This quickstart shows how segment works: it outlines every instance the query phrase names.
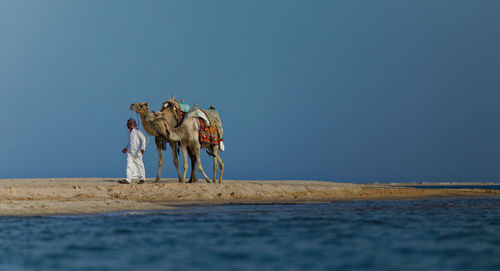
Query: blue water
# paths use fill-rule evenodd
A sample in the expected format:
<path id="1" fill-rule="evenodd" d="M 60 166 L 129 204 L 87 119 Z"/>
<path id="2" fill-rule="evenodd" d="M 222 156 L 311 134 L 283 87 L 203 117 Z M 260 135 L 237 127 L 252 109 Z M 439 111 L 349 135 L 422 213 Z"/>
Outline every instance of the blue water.
<path id="1" fill-rule="evenodd" d="M 477 189 L 496 190 L 500 190 L 500 185 L 441 185 L 420 185 L 418 186 L 409 186 L 407 187 L 426 189 Z"/>
<path id="2" fill-rule="evenodd" d="M 0 217 L 0 270 L 420 270 L 500 270 L 500 198 L 483 198 L 479 199 L 441 199 L 410 201 L 337 202 L 325 204 L 271 205 L 250 205 L 192 206 L 172 211 L 132 212 L 77 216 L 21 217 Z"/>

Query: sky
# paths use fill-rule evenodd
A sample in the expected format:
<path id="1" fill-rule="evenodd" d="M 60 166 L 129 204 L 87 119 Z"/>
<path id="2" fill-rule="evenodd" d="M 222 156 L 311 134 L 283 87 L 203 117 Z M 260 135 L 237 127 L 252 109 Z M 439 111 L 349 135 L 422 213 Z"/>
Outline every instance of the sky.
<path id="1" fill-rule="evenodd" d="M 2 0 L 0 4 L 0 113 L 3 130 L 0 139 L 0 178 L 95 177 L 123 178 L 125 174 L 125 156 L 121 152 L 128 139 L 126 120 L 137 115 L 128 109 L 133 102 L 148 102 L 154 111 L 173 94 L 190 104 L 208 108 L 212 103 L 219 110 L 224 127 L 225 152 L 221 154 L 225 164 L 224 179 L 274 179 L 319 180 L 362 183 L 413 181 L 500 181 L 500 0 L 460 0 L 302 1 L 290 0 L 134 1 L 122 0 L 54 1 Z M 156 177 L 157 153 L 152 139 L 144 157 L 147 177 Z M 166 150 L 162 177 L 176 177 L 170 150 Z M 203 152 L 203 165 L 208 175 L 213 175 L 212 160 Z"/>

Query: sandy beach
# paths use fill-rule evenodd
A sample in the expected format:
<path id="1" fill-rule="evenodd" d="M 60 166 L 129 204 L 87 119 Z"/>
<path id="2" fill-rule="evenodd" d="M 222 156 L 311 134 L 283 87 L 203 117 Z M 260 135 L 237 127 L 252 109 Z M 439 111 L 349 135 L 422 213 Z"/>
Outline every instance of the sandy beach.
<path id="1" fill-rule="evenodd" d="M 45 179 L 0 179 L 0 215 L 38 215 L 83 214 L 120 211 L 141 210 L 148 210 L 178 208 L 182 205 L 200 204 L 253 203 L 302 203 L 359 200 L 385 200 L 394 199 L 407 200 L 423 198 L 448 197 L 476 197 L 481 196 L 500 197 L 500 190 L 476 189 L 455 189 L 451 188 L 443 189 L 418 189 L 406 186 L 411 184 L 365 184 L 337 183 L 318 181 L 268 181 L 226 180 L 219 185 L 205 183 L 201 181 L 195 184 L 179 184 L 175 179 L 162 179 L 160 183 L 155 183 L 150 179 L 144 184 L 138 184 L 134 182 L 130 185 L 119 184 L 115 178 L 49 178 Z"/>

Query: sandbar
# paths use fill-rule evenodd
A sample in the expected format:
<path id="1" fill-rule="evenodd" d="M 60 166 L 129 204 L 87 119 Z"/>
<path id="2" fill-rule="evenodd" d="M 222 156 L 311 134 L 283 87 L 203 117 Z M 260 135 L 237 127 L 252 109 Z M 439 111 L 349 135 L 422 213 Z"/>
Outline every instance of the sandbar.
<path id="1" fill-rule="evenodd" d="M 454 189 L 452 184 L 445 183 L 451 188 L 441 189 L 423 189 L 415 188 L 416 184 L 395 183 L 391 184 L 361 184 L 320 181 L 288 180 L 284 181 L 272 180 L 224 180 L 222 184 L 207 183 L 202 181 L 192 184 L 178 183 L 176 179 L 165 178 L 156 184 L 151 178 L 145 184 L 140 184 L 136 181 L 129 185 L 117 183 L 118 178 L 50 178 L 34 179 L 0 179 L 0 216 L 66 215 L 142 210 L 164 210 L 189 205 L 222 204 L 289 203 L 308 203 L 361 200 L 409 200 L 427 198 L 474 197 L 500 197 L 500 190 L 494 189 Z M 477 183 L 467 183 L 472 186 Z M 493 183 L 489 185 L 500 185 Z"/>

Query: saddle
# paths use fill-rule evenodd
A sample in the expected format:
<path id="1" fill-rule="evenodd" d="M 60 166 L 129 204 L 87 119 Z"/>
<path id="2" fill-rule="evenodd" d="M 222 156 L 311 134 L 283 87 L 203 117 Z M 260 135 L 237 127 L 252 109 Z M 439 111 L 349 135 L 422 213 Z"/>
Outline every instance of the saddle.
<path id="1" fill-rule="evenodd" d="M 185 118 L 194 117 L 198 118 L 200 125 L 200 132 L 199 139 L 201 144 L 217 145 L 221 145 L 223 141 L 223 129 L 220 117 L 217 111 L 213 106 L 207 110 L 198 108 L 196 104 L 186 115 Z M 223 147 L 220 148 L 223 149 Z"/>
<path id="2" fill-rule="evenodd" d="M 177 127 L 181 124 L 186 114 L 187 113 L 182 110 L 181 105 L 181 103 L 180 103 L 172 97 L 173 98 L 171 98 L 164 102 L 160 111 L 164 111 L 167 107 L 171 106 L 174 110 L 174 113 L 178 122 Z M 182 104 L 185 105 L 183 102 Z"/>
<path id="3" fill-rule="evenodd" d="M 211 123 L 216 125 L 218 131 L 221 139 L 223 136 L 223 128 L 219 113 L 218 112 L 212 105 L 209 110 L 202 110 L 207 116 Z"/>

